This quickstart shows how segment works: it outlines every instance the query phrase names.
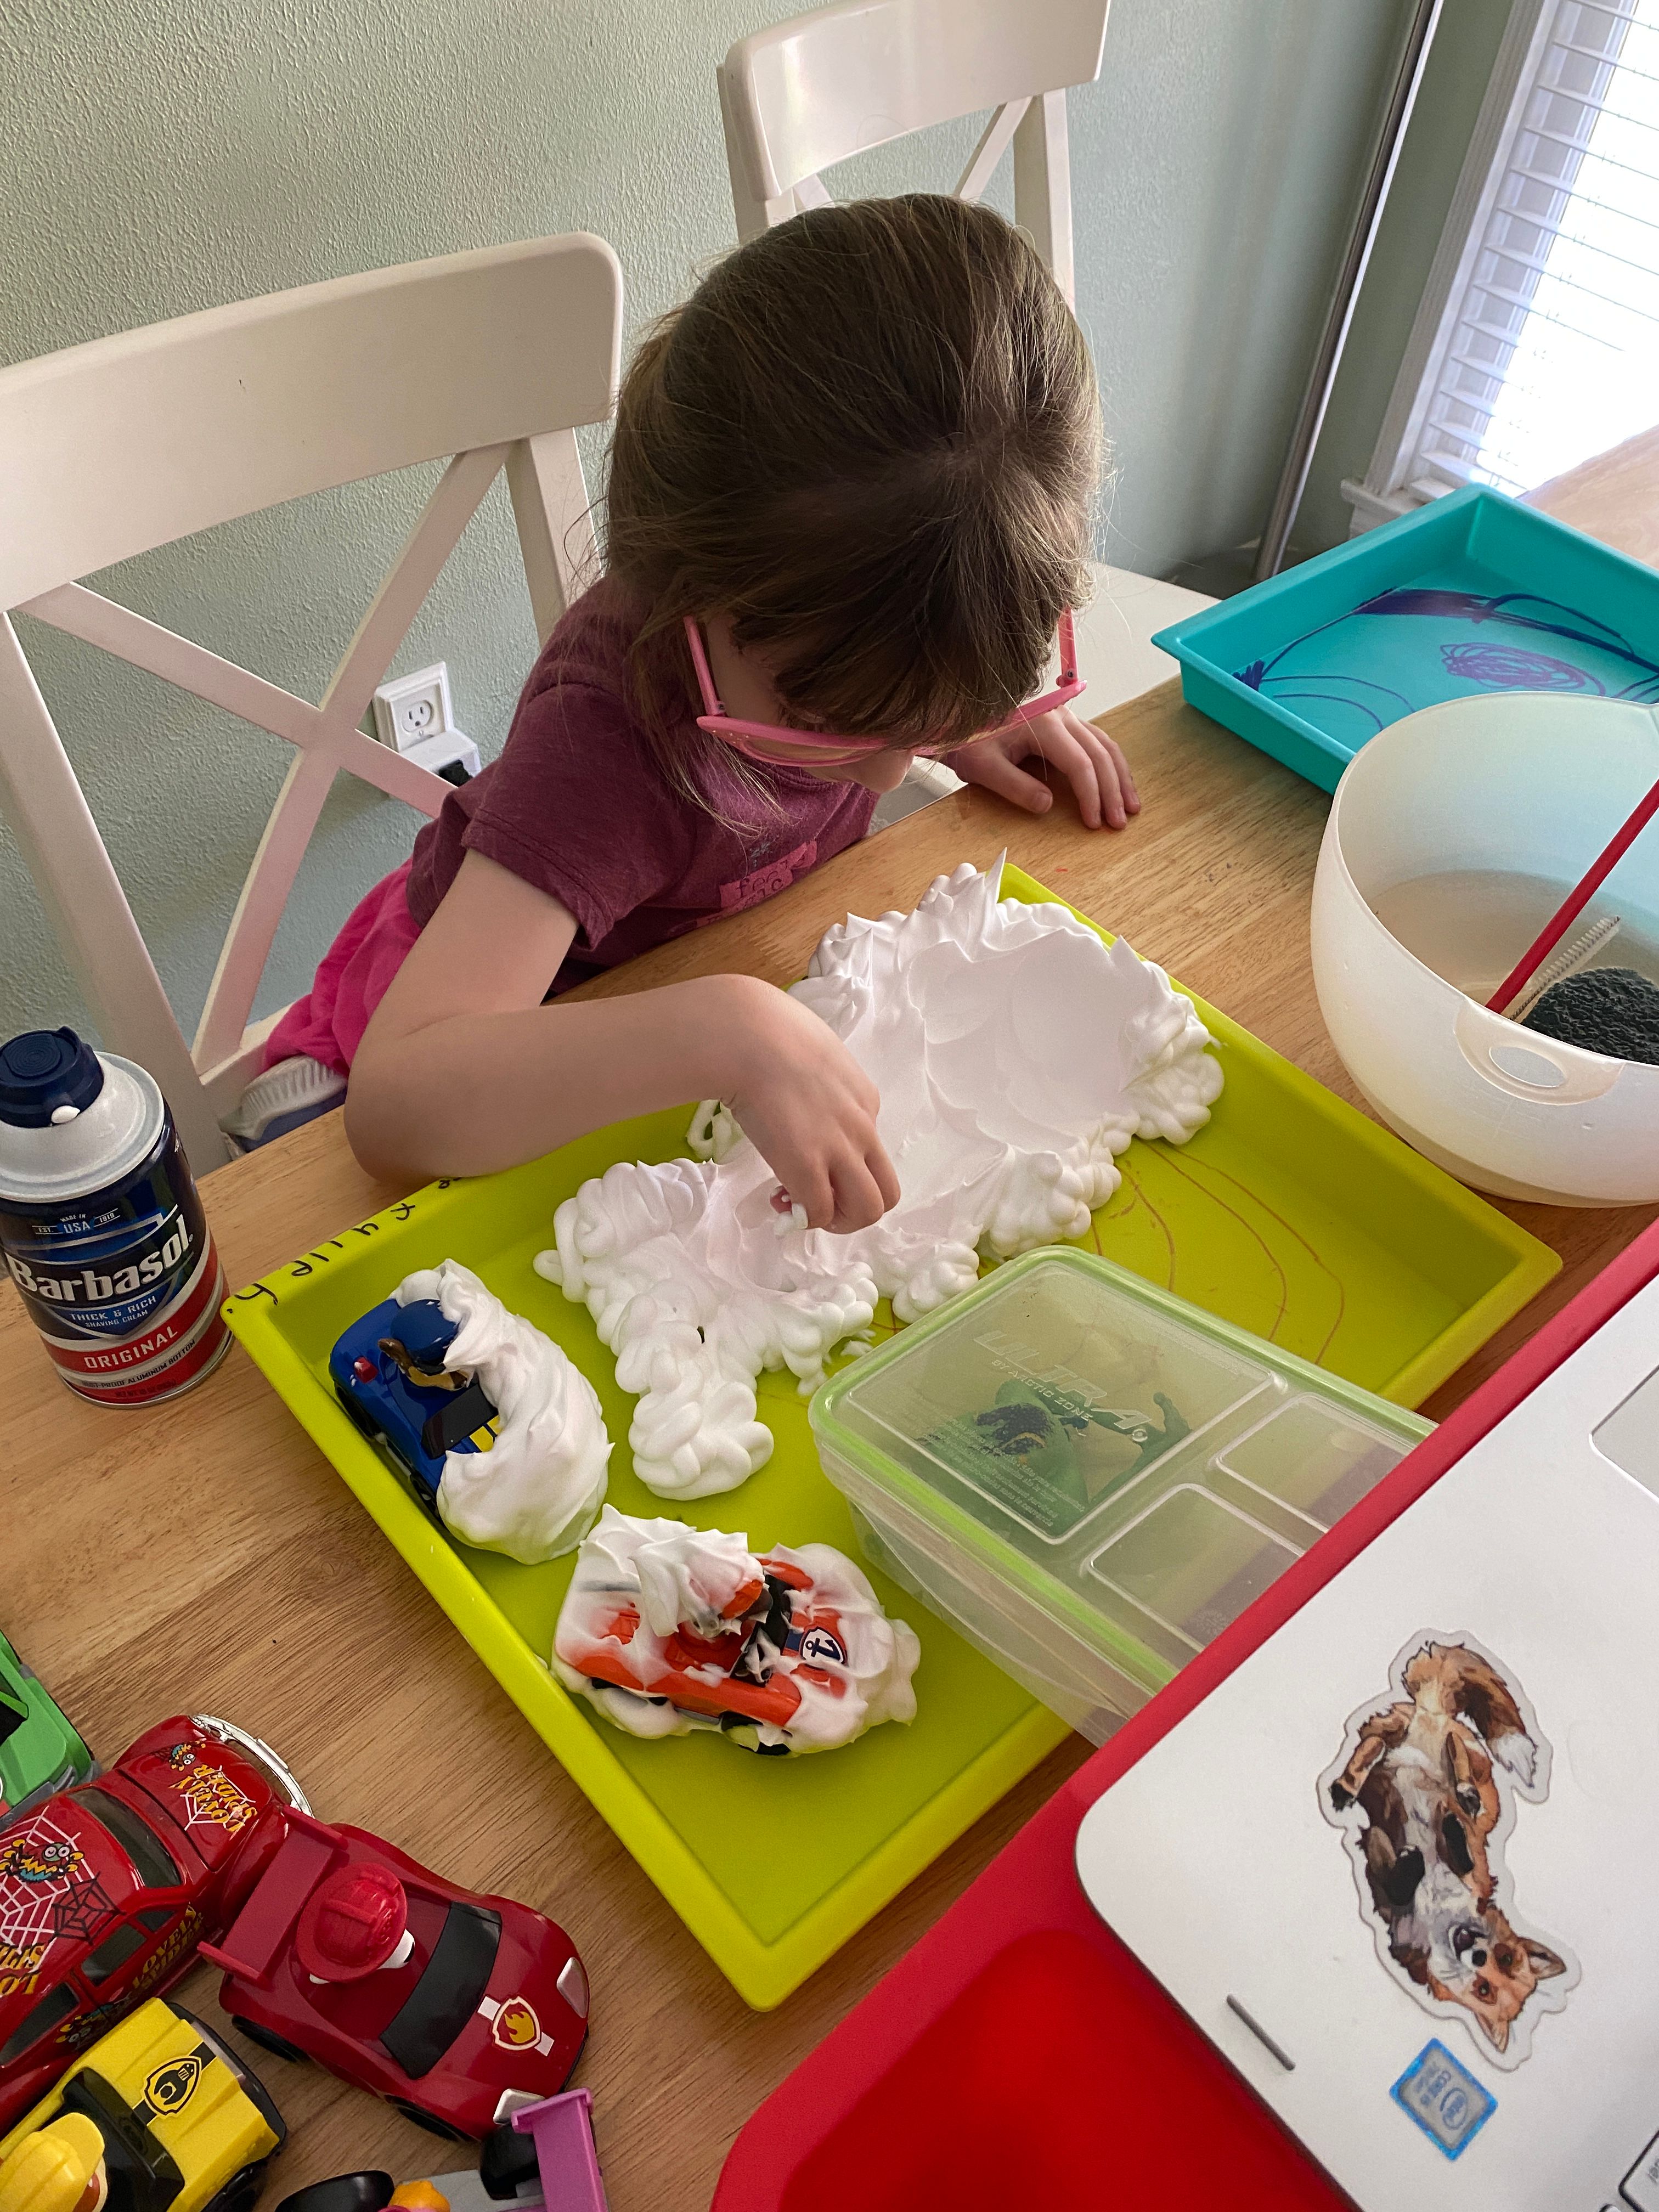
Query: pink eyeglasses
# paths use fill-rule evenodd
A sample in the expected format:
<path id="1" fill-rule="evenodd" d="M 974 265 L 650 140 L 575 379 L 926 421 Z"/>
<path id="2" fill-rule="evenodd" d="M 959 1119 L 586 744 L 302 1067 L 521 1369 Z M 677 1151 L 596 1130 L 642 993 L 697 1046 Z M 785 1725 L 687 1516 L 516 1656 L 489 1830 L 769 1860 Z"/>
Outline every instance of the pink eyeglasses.
<path id="1" fill-rule="evenodd" d="M 717 694 L 699 623 L 689 615 L 684 623 L 706 712 L 697 717 L 697 726 L 757 762 L 821 767 L 848 766 L 890 748 L 883 737 L 836 736 L 751 721 L 728 716 Z M 1058 640 L 1060 665 L 1056 688 L 1026 702 L 995 729 L 981 733 L 981 737 L 995 736 L 1048 714 L 1079 696 L 1085 687 L 1077 676 L 1073 613 L 1067 609 L 1058 619 Z M 928 746 L 902 748 L 934 757 L 960 749 L 957 742 L 941 748 Z"/>

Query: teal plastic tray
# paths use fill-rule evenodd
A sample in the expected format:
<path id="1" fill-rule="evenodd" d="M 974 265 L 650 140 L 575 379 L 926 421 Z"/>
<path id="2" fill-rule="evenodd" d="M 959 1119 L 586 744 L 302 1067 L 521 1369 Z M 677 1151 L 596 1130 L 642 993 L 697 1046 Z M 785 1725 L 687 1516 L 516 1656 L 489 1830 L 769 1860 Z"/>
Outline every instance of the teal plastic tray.
<path id="1" fill-rule="evenodd" d="M 1382 728 L 1425 706 L 1491 690 L 1547 691 L 1659 702 L 1659 572 L 1487 487 L 1469 487 L 1330 550 L 1262 585 L 1164 629 L 1152 641 L 1178 659 L 1187 702 L 1324 789 L 1333 791 L 1352 756 Z"/>

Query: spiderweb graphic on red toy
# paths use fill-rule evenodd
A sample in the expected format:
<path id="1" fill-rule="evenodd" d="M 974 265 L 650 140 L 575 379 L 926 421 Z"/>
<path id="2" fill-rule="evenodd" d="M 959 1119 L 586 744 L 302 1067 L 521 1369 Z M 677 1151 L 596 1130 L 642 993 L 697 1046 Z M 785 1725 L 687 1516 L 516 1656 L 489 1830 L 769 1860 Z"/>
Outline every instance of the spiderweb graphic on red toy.
<path id="1" fill-rule="evenodd" d="M 55 1933 L 89 1942 L 118 1909 L 94 1875 L 77 1884 L 57 1903 L 55 1917 Z"/>
<path id="2" fill-rule="evenodd" d="M 196 1761 L 175 1786 L 186 1806 L 186 1828 L 206 1825 L 222 1827 L 234 1834 L 254 1815 L 255 1805 L 223 1770 L 205 1761 Z M 174 1764 L 182 1765 L 175 1752 Z M 181 1745 L 177 1751 L 189 1749 Z"/>
<path id="3" fill-rule="evenodd" d="M 19 1828 L 9 1829 L 0 1838 L 0 1957 L 12 1971 L 33 1971 L 60 1935 L 88 1940 L 116 1910 L 112 1901 L 102 1888 L 76 1839 L 39 1813 Z"/>

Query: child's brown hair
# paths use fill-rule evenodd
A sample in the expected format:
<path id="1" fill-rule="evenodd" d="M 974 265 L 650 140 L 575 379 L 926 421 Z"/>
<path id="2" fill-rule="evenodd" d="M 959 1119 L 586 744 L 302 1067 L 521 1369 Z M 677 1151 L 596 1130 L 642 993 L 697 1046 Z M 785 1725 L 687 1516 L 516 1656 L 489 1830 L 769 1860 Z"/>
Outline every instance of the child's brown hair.
<path id="1" fill-rule="evenodd" d="M 1030 241 L 992 210 L 942 196 L 915 195 L 809 210 L 739 247 L 644 339 L 623 381 L 609 467 L 607 568 L 649 609 L 635 653 L 635 677 L 650 725 L 662 733 L 683 720 L 690 665 L 681 618 L 726 613 L 738 646 L 782 648 L 777 685 L 788 708 L 825 729 L 944 749 L 1002 722 L 1041 678 L 1060 612 L 1083 597 L 1100 446 L 1097 390 L 1081 331 Z"/>

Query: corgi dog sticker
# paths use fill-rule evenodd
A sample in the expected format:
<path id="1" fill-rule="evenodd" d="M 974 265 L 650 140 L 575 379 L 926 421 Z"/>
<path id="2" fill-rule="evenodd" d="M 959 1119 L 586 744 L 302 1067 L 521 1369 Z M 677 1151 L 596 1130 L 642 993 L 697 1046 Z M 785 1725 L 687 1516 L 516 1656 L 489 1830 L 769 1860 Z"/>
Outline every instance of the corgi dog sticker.
<path id="1" fill-rule="evenodd" d="M 1519 1920 L 1504 1851 L 1521 1802 L 1541 1806 L 1548 1794 L 1552 1750 L 1516 1677 L 1469 1635 L 1422 1633 L 1405 1646 L 1389 1670 L 1388 1692 L 1352 1716 L 1338 1756 L 1317 1784 L 1322 1813 L 1340 1832 L 1381 1961 L 1397 1983 L 1438 2019 L 1462 2021 L 1488 2062 L 1510 2069 L 1526 2059 L 1538 2019 L 1561 2009 L 1580 1972 L 1577 1960 L 1561 1943 Z"/>

